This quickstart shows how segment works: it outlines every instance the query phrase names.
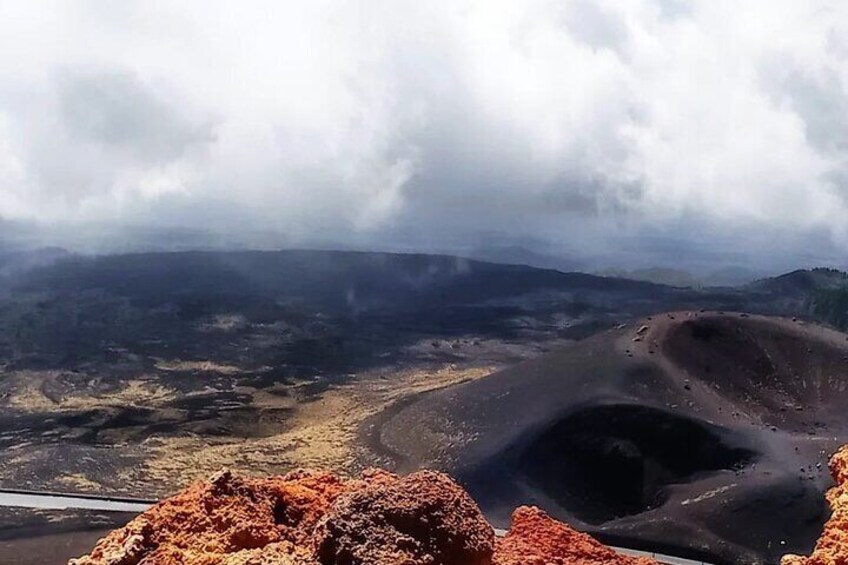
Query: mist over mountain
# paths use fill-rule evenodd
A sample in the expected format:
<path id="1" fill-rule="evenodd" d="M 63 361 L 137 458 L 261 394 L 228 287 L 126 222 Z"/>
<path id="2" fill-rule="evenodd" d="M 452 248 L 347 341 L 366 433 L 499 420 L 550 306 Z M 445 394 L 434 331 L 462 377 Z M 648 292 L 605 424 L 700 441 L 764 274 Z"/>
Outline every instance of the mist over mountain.
<path id="1" fill-rule="evenodd" d="M 338 2 L 329 0 L 303 5 L 263 3 L 237 8 L 226 2 L 152 4 L 145 2 L 51 4 L 50 9 L 8 1 L 0 11 L 0 218 L 36 223 L 42 245 L 60 245 L 62 239 L 97 252 L 163 248 L 156 235 L 174 247 L 322 247 L 458 253 L 493 232 L 510 236 L 493 247 L 527 246 L 537 265 L 540 253 L 586 269 L 680 268 L 698 275 L 732 265 L 770 273 L 820 265 L 845 267 L 848 160 L 845 119 L 848 102 L 847 8 L 831 3 L 640 0 L 634 3 L 527 0 L 516 2 Z M 8 222 L 1 223 L 3 240 L 15 237 Z"/>

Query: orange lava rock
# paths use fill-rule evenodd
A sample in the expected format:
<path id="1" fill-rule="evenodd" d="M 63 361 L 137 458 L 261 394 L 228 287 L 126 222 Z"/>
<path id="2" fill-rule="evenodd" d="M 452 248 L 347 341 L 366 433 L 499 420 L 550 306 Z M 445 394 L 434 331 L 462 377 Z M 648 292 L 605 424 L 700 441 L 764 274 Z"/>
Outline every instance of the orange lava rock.
<path id="1" fill-rule="evenodd" d="M 446 475 L 425 470 L 402 478 L 383 471 L 369 469 L 357 481 L 315 471 L 297 471 L 284 476 L 264 479 L 238 477 L 224 471 L 162 502 L 99 541 L 90 554 L 70 561 L 69 565 L 570 565 L 648 565 L 656 562 L 622 556 L 589 537 L 547 517 L 538 508 L 518 508 L 509 534 L 496 544 L 493 531 L 467 493 Z"/>
<path id="2" fill-rule="evenodd" d="M 297 564 L 308 562 L 296 560 L 311 554 L 301 548 L 308 545 L 313 527 L 337 497 L 350 488 L 361 488 L 363 482 L 345 481 L 333 474 L 298 471 L 285 476 L 267 479 L 240 478 L 224 470 L 207 481 L 196 483 L 174 497 L 162 501 L 121 529 L 112 532 L 98 543 L 90 555 L 70 561 L 70 565 L 135 565 L 143 560 L 144 565 L 207 565 L 223 563 L 222 556 L 228 556 L 226 563 L 249 563 L 259 552 L 255 551 L 245 554 L 246 561 L 240 561 L 239 553 L 272 546 L 276 555 L 285 550 Z M 260 561 L 265 564 L 279 561 Z"/>
<path id="3" fill-rule="evenodd" d="M 496 565 L 657 565 L 656 561 L 645 557 L 636 558 L 622 555 L 607 547 L 586 534 L 578 532 L 566 525 L 551 518 L 538 508 L 525 506 L 517 509 L 513 514 L 511 527 L 506 536 L 498 541 L 494 561 Z"/>
<path id="4" fill-rule="evenodd" d="M 781 565 L 836 565 L 848 563 L 848 446 L 844 446 L 830 459 L 829 469 L 837 485 L 827 492 L 827 500 L 832 510 L 832 515 L 825 525 L 822 533 L 811 556 L 805 557 L 794 555 L 787 555 L 782 558 Z"/>

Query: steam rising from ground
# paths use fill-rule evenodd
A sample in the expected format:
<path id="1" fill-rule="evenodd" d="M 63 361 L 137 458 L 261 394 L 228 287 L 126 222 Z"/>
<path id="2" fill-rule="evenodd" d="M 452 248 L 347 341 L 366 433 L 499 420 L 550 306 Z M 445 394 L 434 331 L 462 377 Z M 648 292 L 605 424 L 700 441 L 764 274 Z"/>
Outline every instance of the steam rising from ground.
<path id="1" fill-rule="evenodd" d="M 325 0 L 312 2 L 103 2 L 2 3 L 0 20 L 0 218 L 198 227 L 235 232 L 247 226 L 277 231 L 294 240 L 319 236 L 343 241 L 352 231 L 373 242 L 402 233 L 419 247 L 435 247 L 468 234 L 497 231 L 544 241 L 565 241 L 580 235 L 583 249 L 600 252 L 628 241 L 634 250 L 651 249 L 658 234 L 674 243 L 663 252 L 667 258 L 696 241 L 703 252 L 770 251 L 781 237 L 781 253 L 814 246 L 825 255 L 848 240 L 848 5 L 826 2 L 700 0 L 435 2 Z"/>

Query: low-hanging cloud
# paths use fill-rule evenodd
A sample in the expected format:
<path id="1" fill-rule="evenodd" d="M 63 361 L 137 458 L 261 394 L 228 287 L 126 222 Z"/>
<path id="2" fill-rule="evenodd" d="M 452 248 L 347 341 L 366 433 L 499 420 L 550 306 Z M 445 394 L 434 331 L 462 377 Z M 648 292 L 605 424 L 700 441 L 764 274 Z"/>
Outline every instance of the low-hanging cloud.
<path id="1" fill-rule="evenodd" d="M 153 166 L 165 164 L 182 158 L 191 145 L 214 142 L 211 123 L 195 123 L 180 114 L 178 109 L 168 105 L 142 84 L 135 75 L 123 72 L 100 72 L 88 75 L 76 73 L 62 79 L 58 84 L 59 110 L 58 117 L 72 144 L 92 144 L 107 153 L 122 154 L 129 165 Z"/>
<path id="2" fill-rule="evenodd" d="M 650 233 L 690 242 L 699 233 L 736 235 L 735 251 L 763 252 L 752 233 L 820 242 L 823 233 L 835 250 L 848 242 L 848 5 L 821 1 L 632 0 L 409 2 L 405 1 L 221 2 L 5 2 L 0 8 L 0 208 L 0 218 L 74 222 L 105 221 L 232 230 L 261 227 L 296 238 L 403 233 L 433 246 L 472 234 L 497 232 L 552 242 L 584 238 L 588 249 L 603 249 L 631 239 L 650 248 Z"/>

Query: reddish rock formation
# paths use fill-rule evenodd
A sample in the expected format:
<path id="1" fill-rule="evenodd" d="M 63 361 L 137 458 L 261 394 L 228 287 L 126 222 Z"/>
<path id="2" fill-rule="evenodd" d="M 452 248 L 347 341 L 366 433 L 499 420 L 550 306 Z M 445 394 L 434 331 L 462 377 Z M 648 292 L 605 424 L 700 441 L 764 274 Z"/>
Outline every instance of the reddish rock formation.
<path id="1" fill-rule="evenodd" d="M 145 565 L 176 565 L 247 564 L 259 554 L 263 560 L 266 548 L 275 555 L 286 555 L 292 564 L 308 563 L 312 530 L 337 497 L 348 490 L 363 487 L 363 481 L 346 481 L 333 474 L 298 471 L 285 476 L 266 479 L 237 478 L 228 472 L 217 473 L 210 481 L 196 483 L 175 496 L 161 502 L 129 523 L 126 527 L 112 532 L 98 543 L 90 555 L 71 561 L 72 565 L 135 565 L 143 559 Z M 262 563 L 288 563 L 282 559 L 272 562 L 265 559 Z"/>
<path id="2" fill-rule="evenodd" d="M 622 556 L 587 536 L 547 517 L 540 510 L 526 507 L 516 511 L 510 533 L 496 544 L 492 530 L 469 495 L 445 474 L 423 471 L 402 478 L 382 471 L 368 471 L 358 480 L 344 479 L 333 474 L 299 471 L 280 477 L 265 479 L 242 478 L 223 472 L 164 501 L 99 541 L 89 555 L 71 561 L 69 565 L 566 565 L 648 565 L 656 562 Z"/>
<path id="3" fill-rule="evenodd" d="M 829 468 L 837 485 L 827 492 L 827 499 L 832 511 L 832 516 L 825 525 L 823 532 L 811 556 L 805 557 L 794 555 L 785 555 L 781 561 L 781 565 L 833 565 L 848 564 L 848 446 L 844 446 L 831 458 Z"/>
<path id="4" fill-rule="evenodd" d="M 588 535 L 577 531 L 551 518 L 537 507 L 519 507 L 513 514 L 511 528 L 505 537 L 498 540 L 494 564 L 499 565 L 645 565 L 656 564 L 654 560 L 646 558 L 633 558 L 621 555 L 600 543 Z"/>
<path id="5" fill-rule="evenodd" d="M 317 558 L 322 565 L 343 565 L 366 564 L 372 565 L 417 564 L 466 565 L 490 565 L 494 543 L 494 531 L 485 520 L 476 504 L 465 491 L 444 474 L 428 471 L 423 471 L 406 477 L 368 486 L 340 497 L 319 524 L 315 534 Z"/>

